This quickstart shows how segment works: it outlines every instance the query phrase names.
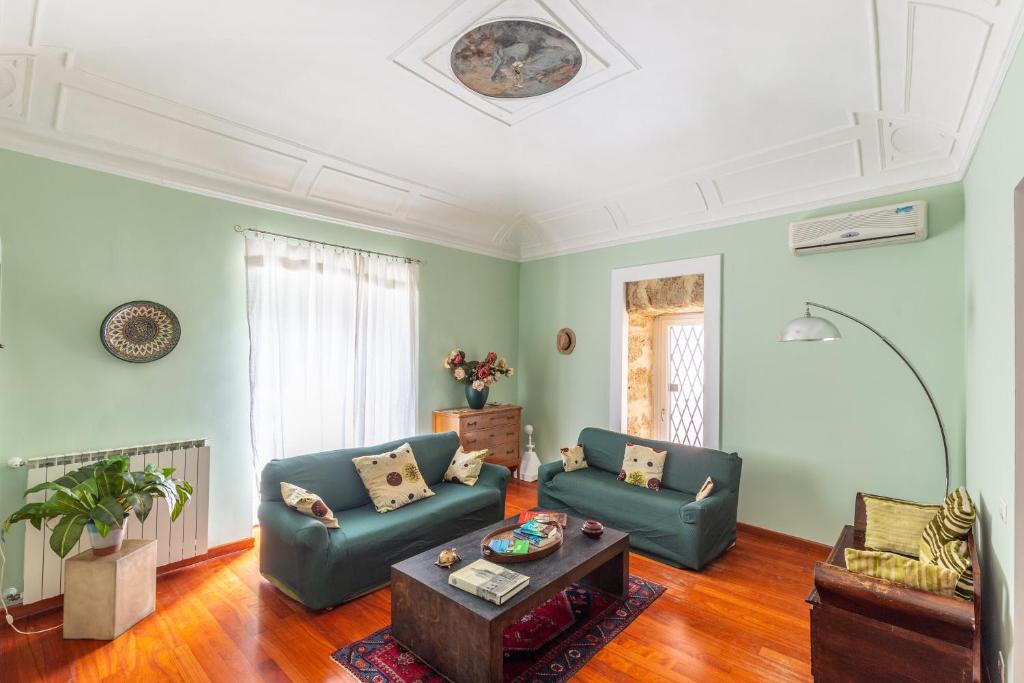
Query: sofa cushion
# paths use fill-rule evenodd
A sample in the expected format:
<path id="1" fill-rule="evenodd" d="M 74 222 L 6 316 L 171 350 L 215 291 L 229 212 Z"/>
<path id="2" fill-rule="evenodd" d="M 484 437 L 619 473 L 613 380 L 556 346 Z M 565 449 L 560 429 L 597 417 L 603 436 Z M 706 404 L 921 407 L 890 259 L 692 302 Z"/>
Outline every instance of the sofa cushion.
<path id="1" fill-rule="evenodd" d="M 647 488 L 655 491 L 660 490 L 667 451 L 654 449 L 649 447 L 631 443 L 627 443 L 624 452 L 622 467 L 618 475 L 619 480 L 631 485 Z"/>
<path id="2" fill-rule="evenodd" d="M 631 436 L 597 428 L 586 428 L 581 431 L 578 442 L 582 444 L 589 466 L 617 475 L 622 468 L 626 441 L 660 450 L 667 450 L 668 454 L 661 482 L 663 488 L 695 494 L 709 475 L 716 483 L 716 489 L 738 493 L 742 463 L 737 454 L 710 449 L 676 444 Z"/>
<path id="3" fill-rule="evenodd" d="M 860 550 L 853 548 L 845 548 L 845 561 L 847 570 L 945 596 L 952 597 L 959 577 L 957 571 L 937 565 L 923 562 L 894 553 L 869 550 Z"/>
<path id="4" fill-rule="evenodd" d="M 353 463 L 377 511 L 382 513 L 392 511 L 419 500 L 435 495 L 424 480 L 410 446 L 406 443 L 393 451 L 353 458 Z"/>
<path id="5" fill-rule="evenodd" d="M 934 518 L 940 507 L 936 505 L 926 505 L 879 496 L 866 494 L 862 496 L 865 512 L 865 548 L 896 553 L 916 558 L 918 557 L 920 539 L 927 524 Z"/>
<path id="6" fill-rule="evenodd" d="M 562 464 L 565 472 L 570 472 L 588 467 L 583 447 L 579 444 L 571 447 L 565 447 L 560 449 Z"/>
<path id="7" fill-rule="evenodd" d="M 327 505 L 339 516 L 341 511 L 367 505 L 370 499 L 351 461 L 356 457 L 391 451 L 406 443 L 410 444 L 423 477 L 429 486 L 439 483 L 459 443 L 458 435 L 452 432 L 411 437 L 379 445 L 305 455 L 272 461 L 265 466 L 261 475 L 260 495 L 262 501 L 281 501 L 280 483 L 284 481 L 309 490 L 317 491 Z"/>
<path id="8" fill-rule="evenodd" d="M 938 556 L 942 546 L 951 541 L 964 539 L 973 526 L 976 516 L 976 508 L 966 488 L 960 486 L 946 497 L 941 508 L 927 525 L 924 530 L 919 543 L 919 560 L 933 562 Z"/>
<path id="9" fill-rule="evenodd" d="M 614 528 L 624 530 L 656 527 L 660 519 L 671 518 L 677 525 L 681 518 L 681 508 L 694 500 L 694 495 L 666 489 L 659 492 L 642 487 L 624 485 L 615 475 L 595 468 L 588 468 L 570 473 L 560 473 L 545 485 L 549 494 L 560 500 L 566 505 L 582 513 L 599 516 L 602 520 L 609 519 L 620 520 L 621 524 L 611 523 Z"/>
<path id="10" fill-rule="evenodd" d="M 281 493 L 285 503 L 290 507 L 303 514 L 318 520 L 329 528 L 338 528 L 339 524 L 331 510 L 318 495 L 286 482 L 281 482 Z"/>
<path id="11" fill-rule="evenodd" d="M 443 480 L 473 486 L 477 481 L 487 454 L 487 449 L 465 452 L 460 445 L 444 475 Z"/>

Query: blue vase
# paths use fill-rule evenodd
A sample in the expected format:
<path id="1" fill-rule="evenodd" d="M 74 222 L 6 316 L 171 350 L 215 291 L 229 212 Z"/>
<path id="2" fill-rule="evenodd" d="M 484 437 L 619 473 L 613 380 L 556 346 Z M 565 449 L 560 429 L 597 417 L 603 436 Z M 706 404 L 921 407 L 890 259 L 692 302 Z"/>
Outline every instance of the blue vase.
<path id="1" fill-rule="evenodd" d="M 489 391 L 489 387 L 486 387 L 482 390 L 477 390 L 472 387 L 472 384 L 466 384 L 465 389 L 465 393 L 468 406 L 472 409 L 482 409 L 486 404 Z"/>

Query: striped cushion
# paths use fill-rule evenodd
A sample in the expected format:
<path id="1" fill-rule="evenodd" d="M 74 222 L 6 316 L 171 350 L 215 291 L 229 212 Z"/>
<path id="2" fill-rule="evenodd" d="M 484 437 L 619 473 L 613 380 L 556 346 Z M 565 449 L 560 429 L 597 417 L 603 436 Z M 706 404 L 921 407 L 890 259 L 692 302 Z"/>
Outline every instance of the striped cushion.
<path id="1" fill-rule="evenodd" d="M 943 546 L 953 540 L 964 540 L 974 524 L 976 516 L 976 509 L 965 487 L 959 487 L 947 496 L 938 514 L 927 524 L 919 541 L 918 557 L 920 561 L 934 562 Z"/>
<path id="2" fill-rule="evenodd" d="M 845 552 L 846 565 L 848 570 L 915 588 L 946 596 L 953 596 L 959 574 L 954 570 L 932 564 L 925 563 L 893 553 L 847 548 Z"/>
<path id="3" fill-rule="evenodd" d="M 973 577 L 971 564 L 966 541 L 956 540 L 943 545 L 936 559 L 936 565 L 957 571 L 958 577 L 954 593 L 955 597 L 966 600 L 973 600 Z"/>
<path id="4" fill-rule="evenodd" d="M 873 495 L 863 495 L 866 513 L 865 546 L 870 549 L 893 552 L 912 557 L 918 557 L 920 540 L 927 525 L 942 507 L 937 505 L 924 505 Z"/>

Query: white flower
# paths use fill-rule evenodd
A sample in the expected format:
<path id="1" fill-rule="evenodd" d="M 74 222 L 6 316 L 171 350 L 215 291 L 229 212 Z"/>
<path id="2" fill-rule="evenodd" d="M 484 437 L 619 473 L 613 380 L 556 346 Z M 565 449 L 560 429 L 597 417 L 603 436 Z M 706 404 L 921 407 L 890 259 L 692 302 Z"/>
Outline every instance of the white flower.
<path id="1" fill-rule="evenodd" d="M 500 370 L 505 370 L 508 366 L 507 360 L 504 358 L 499 358 L 496 363 L 496 368 Z"/>
<path id="2" fill-rule="evenodd" d="M 506 376 L 510 378 L 512 377 L 514 373 L 514 369 L 512 368 L 508 368 L 506 375 Z"/>
<path id="3" fill-rule="evenodd" d="M 465 370 L 461 367 L 457 367 L 454 372 L 454 378 L 459 381 L 463 380 L 466 376 Z"/>
<path id="4" fill-rule="evenodd" d="M 473 390 L 481 391 L 486 387 L 485 383 L 481 380 L 477 380 L 472 383 Z"/>
<path id="5" fill-rule="evenodd" d="M 443 362 L 443 366 L 446 370 L 451 368 L 450 362 L 450 358 L 446 358 Z"/>

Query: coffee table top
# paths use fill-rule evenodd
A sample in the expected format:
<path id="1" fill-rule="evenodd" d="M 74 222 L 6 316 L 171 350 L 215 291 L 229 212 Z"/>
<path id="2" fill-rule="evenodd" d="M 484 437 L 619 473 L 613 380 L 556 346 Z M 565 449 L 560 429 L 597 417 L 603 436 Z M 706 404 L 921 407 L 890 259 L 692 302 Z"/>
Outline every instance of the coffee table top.
<path id="1" fill-rule="evenodd" d="M 579 531 L 584 520 L 569 515 L 562 545 L 549 556 L 536 560 L 506 565 L 509 569 L 530 577 L 529 585 L 502 605 L 498 605 L 447 584 L 450 573 L 483 557 L 480 550 L 481 540 L 492 531 L 518 523 L 518 514 L 502 521 L 469 533 L 393 565 L 391 573 L 401 573 L 486 619 L 493 619 L 522 603 L 585 562 L 606 551 L 616 552 L 628 548 L 628 534 L 606 527 L 601 537 L 594 539 L 585 536 Z M 440 550 L 455 546 L 463 560 L 449 570 L 434 565 Z"/>

